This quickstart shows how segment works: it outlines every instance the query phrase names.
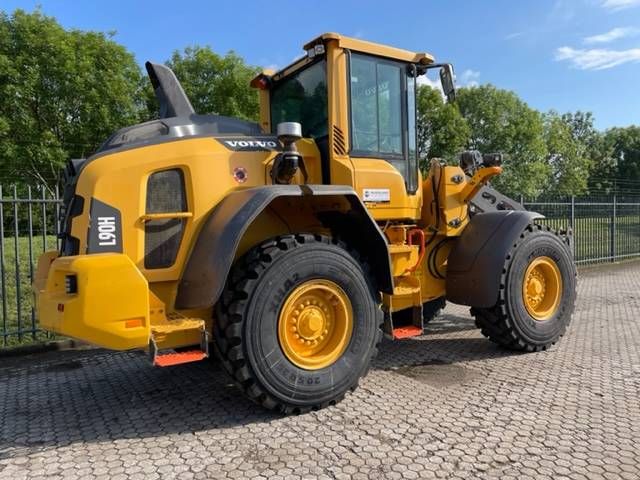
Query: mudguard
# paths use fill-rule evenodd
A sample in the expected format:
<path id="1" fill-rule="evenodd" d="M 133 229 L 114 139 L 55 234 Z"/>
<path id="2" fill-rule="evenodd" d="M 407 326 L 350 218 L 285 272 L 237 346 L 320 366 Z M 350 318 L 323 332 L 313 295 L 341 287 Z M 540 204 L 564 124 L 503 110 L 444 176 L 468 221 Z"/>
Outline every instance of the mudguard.
<path id="1" fill-rule="evenodd" d="M 224 287 L 241 239 L 249 226 L 272 201 L 279 197 L 305 197 L 305 200 L 313 202 L 313 197 L 341 197 L 348 200 L 350 208 L 348 213 L 340 216 L 340 220 L 331 212 L 319 213 L 318 217 L 323 224 L 340 234 L 352 247 L 370 261 L 378 289 L 386 293 L 393 293 L 393 281 L 386 238 L 357 195 L 351 187 L 327 185 L 272 185 L 234 191 L 228 195 L 215 207 L 206 221 L 193 248 L 178 288 L 176 300 L 176 309 L 187 309 L 208 307 L 216 303 Z"/>
<path id="2" fill-rule="evenodd" d="M 446 281 L 446 299 L 454 303 L 483 308 L 493 307 L 498 299 L 500 277 L 507 256 L 514 243 L 526 226 L 538 218 L 543 218 L 542 214 L 526 211 L 507 210 L 476 214 L 472 219 L 452 248 L 448 258 Z"/>

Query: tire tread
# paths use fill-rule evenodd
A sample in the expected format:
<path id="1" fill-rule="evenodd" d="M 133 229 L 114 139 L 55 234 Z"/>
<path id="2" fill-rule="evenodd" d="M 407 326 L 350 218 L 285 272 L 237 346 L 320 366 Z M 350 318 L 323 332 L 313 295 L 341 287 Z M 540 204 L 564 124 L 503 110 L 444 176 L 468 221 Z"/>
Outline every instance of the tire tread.
<path id="1" fill-rule="evenodd" d="M 546 344 L 533 344 L 525 341 L 519 334 L 507 312 L 506 295 L 507 276 L 514 252 L 524 239 L 538 232 L 545 231 L 555 235 L 564 244 L 568 244 L 563 235 L 546 226 L 538 224 L 529 224 L 514 244 L 509 255 L 507 255 L 500 279 L 500 284 L 498 300 L 494 306 L 489 308 L 479 308 L 471 307 L 470 314 L 475 317 L 475 323 L 483 335 L 493 342 L 505 348 L 516 351 L 535 352 L 547 349 L 556 343 L 565 334 L 569 321 L 563 324 L 562 330 Z M 569 310 L 566 314 L 570 320 L 575 306 L 572 301 Z M 572 294 L 575 299 L 576 294 L 574 281 L 574 290 Z M 574 275 L 577 275 L 574 267 Z"/>
<path id="2" fill-rule="evenodd" d="M 216 307 L 216 318 L 214 322 L 214 348 L 225 370 L 238 386 L 250 399 L 268 409 L 278 411 L 285 414 L 297 414 L 320 409 L 339 402 L 344 398 L 344 392 L 327 401 L 308 406 L 289 405 L 271 395 L 259 382 L 245 357 L 243 346 L 243 318 L 242 313 L 254 287 L 269 264 L 288 251 L 306 244 L 319 243 L 336 245 L 350 254 L 362 267 L 365 279 L 371 279 L 370 268 L 367 263 L 362 261 L 357 253 L 349 250 L 343 242 L 326 236 L 310 234 L 294 234 L 280 236 L 265 242 L 251 250 L 240 259 L 233 268 L 224 291 Z M 377 309 L 377 323 L 375 345 L 370 350 L 365 369 L 361 378 L 367 374 L 372 360 L 377 354 L 382 339 L 383 315 L 381 310 Z M 358 386 L 358 377 L 346 390 L 353 391 Z M 372 294 L 377 294 L 369 284 Z"/>

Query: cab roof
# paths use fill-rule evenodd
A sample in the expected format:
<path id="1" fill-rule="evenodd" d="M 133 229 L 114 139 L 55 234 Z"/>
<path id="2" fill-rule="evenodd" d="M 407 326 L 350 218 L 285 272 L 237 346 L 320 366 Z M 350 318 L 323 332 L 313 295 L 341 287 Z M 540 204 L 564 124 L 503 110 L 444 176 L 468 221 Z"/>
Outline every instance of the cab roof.
<path id="1" fill-rule="evenodd" d="M 319 36 L 307 43 L 303 47 L 305 51 L 319 43 L 325 43 L 332 40 L 337 41 L 339 47 L 355 51 L 389 58 L 407 62 L 423 64 L 433 63 L 434 57 L 427 53 L 414 52 L 385 45 L 345 36 L 337 33 L 329 32 Z"/>
<path id="2" fill-rule="evenodd" d="M 434 62 L 434 57 L 428 53 L 410 51 L 346 36 L 333 32 L 329 32 L 320 35 L 307 43 L 302 47 L 307 51 L 319 44 L 325 44 L 332 41 L 337 42 L 338 47 L 354 51 L 388 58 L 401 61 L 425 65 Z M 261 78 L 268 77 L 273 77 L 277 78 L 285 76 L 296 70 L 311 60 L 305 55 L 286 67 L 278 71 L 271 69 L 265 69 L 252 80 L 251 85 L 257 87 Z"/>

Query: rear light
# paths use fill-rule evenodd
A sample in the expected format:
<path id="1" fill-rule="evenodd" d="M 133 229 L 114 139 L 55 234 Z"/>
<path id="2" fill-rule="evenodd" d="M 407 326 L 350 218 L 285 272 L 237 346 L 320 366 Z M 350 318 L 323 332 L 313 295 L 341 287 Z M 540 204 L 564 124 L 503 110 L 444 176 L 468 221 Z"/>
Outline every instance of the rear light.
<path id="1" fill-rule="evenodd" d="M 75 275 L 66 275 L 65 278 L 65 293 L 68 294 L 76 294 L 78 290 L 77 276 Z"/>
<path id="2" fill-rule="evenodd" d="M 258 84 L 258 88 L 264 90 L 268 89 L 269 85 L 269 82 L 267 78 L 263 76 L 259 78 L 257 82 Z"/>

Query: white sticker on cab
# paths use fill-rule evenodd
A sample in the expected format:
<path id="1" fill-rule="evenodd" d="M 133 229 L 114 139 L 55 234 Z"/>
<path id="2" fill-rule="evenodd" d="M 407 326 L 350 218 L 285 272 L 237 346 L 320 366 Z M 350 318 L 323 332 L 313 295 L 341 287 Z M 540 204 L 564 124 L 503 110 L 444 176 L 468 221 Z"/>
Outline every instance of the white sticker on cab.
<path id="1" fill-rule="evenodd" d="M 390 189 L 363 189 L 363 202 L 390 202 Z"/>

